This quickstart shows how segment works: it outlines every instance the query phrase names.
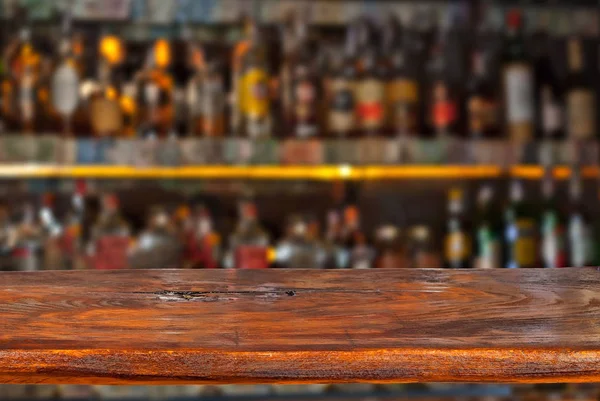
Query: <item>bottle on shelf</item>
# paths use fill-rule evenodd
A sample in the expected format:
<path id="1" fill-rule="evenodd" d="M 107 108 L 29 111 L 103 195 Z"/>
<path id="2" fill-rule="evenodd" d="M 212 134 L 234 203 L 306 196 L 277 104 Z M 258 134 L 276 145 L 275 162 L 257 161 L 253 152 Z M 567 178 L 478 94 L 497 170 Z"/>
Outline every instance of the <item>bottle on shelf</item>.
<path id="1" fill-rule="evenodd" d="M 552 164 L 544 167 L 544 175 L 542 179 L 542 190 L 543 202 L 541 210 L 540 233 L 540 245 L 542 264 L 544 268 L 550 268 L 565 267 L 567 263 L 565 237 L 565 228 L 562 214 L 557 203 L 555 192 L 555 187 Z"/>
<path id="2" fill-rule="evenodd" d="M 377 256 L 373 267 L 380 268 L 409 268 L 409 262 L 407 258 L 405 249 L 403 245 L 400 233 L 397 227 L 393 225 L 383 225 L 377 229 L 375 243 L 377 251 Z"/>
<path id="3" fill-rule="evenodd" d="M 319 246 L 317 239 L 309 230 L 309 225 L 307 219 L 301 216 L 292 216 L 288 224 L 286 236 L 277 246 L 275 250 L 276 254 L 275 262 L 277 267 L 284 268 L 312 269 L 324 267 L 326 256 L 325 249 Z"/>
<path id="4" fill-rule="evenodd" d="M 261 269 L 268 268 L 270 263 L 269 256 L 270 236 L 260 224 L 258 218 L 257 208 L 254 202 L 245 200 L 240 202 L 239 209 L 240 219 L 235 230 L 229 238 L 229 248 L 224 263 L 224 267 L 228 268 L 249 269 Z"/>
<path id="5" fill-rule="evenodd" d="M 10 79 L 5 82 L 3 88 L 3 111 L 10 130 L 19 130 L 24 133 L 32 133 L 36 131 L 37 112 L 39 111 L 37 93 L 42 57 L 32 42 L 30 25 L 24 22 L 19 32 L 18 38 L 9 44 L 4 55 L 4 62 L 10 72 Z"/>
<path id="6" fill-rule="evenodd" d="M 234 54 L 234 85 L 235 107 L 232 116 L 232 127 L 243 136 L 251 138 L 266 138 L 272 136 L 273 123 L 271 95 L 271 77 L 269 69 L 267 49 L 259 27 L 254 19 L 248 19 L 246 23 L 246 31 L 247 39 L 239 43 Z"/>
<path id="7" fill-rule="evenodd" d="M 63 228 L 54 211 L 55 203 L 55 195 L 51 193 L 45 193 L 42 197 L 42 204 L 39 210 L 39 218 L 42 238 L 41 237 L 43 252 L 43 268 L 49 270 L 59 270 L 64 268 L 63 264 L 62 255 L 60 244 L 60 239 L 63 233 Z"/>
<path id="8" fill-rule="evenodd" d="M 73 135 L 73 118 L 78 109 L 79 101 L 81 74 L 83 68 L 79 66 L 80 60 L 77 58 L 74 40 L 71 31 L 71 16 L 70 11 L 66 11 L 63 21 L 62 33 L 59 45 L 59 62 L 53 73 L 50 88 L 53 109 L 60 114 L 62 122 L 62 131 L 65 136 Z"/>
<path id="9" fill-rule="evenodd" d="M 580 267 L 589 266 L 593 263 L 593 259 L 591 218 L 583 203 L 583 189 L 580 166 L 574 165 L 571 169 L 571 176 L 569 180 L 569 200 L 567 230 L 567 245 L 569 257 L 567 265 L 570 267 Z"/>
<path id="10" fill-rule="evenodd" d="M 504 264 L 504 268 L 533 268 L 538 267 L 538 251 L 536 223 L 531 209 L 524 199 L 524 190 L 521 182 L 517 179 L 512 179 L 510 183 L 509 194 L 509 203 L 505 211 L 504 239 L 506 252 Z"/>
<path id="11" fill-rule="evenodd" d="M 386 89 L 386 95 L 388 110 L 387 114 L 392 135 L 401 137 L 416 136 L 420 133 L 420 105 L 419 64 L 413 48 L 413 40 L 409 32 L 403 31 L 400 22 L 394 17 L 390 17 L 384 27 L 382 43 L 384 56 L 388 57 L 388 77 Z"/>
<path id="12" fill-rule="evenodd" d="M 110 269 L 125 269 L 128 265 L 128 258 L 131 242 L 131 231 L 129 225 L 122 216 L 118 197 L 114 194 L 107 193 L 101 196 L 101 206 L 100 213 L 96 221 L 91 228 L 90 241 L 87 247 L 87 252 L 90 258 L 90 263 L 92 268 L 101 270 Z"/>
<path id="13" fill-rule="evenodd" d="M 385 135 L 386 124 L 387 120 L 386 113 L 386 69 L 381 56 L 374 28 L 368 19 L 359 19 L 356 24 L 359 53 L 358 64 L 358 74 L 355 87 L 355 93 L 357 124 L 361 135 L 367 137 L 375 137 Z"/>
<path id="14" fill-rule="evenodd" d="M 319 134 L 320 122 L 320 107 L 319 100 L 323 97 L 319 78 L 316 71 L 317 55 L 310 41 L 308 23 L 304 15 L 300 14 L 294 20 L 294 46 L 287 62 L 291 79 L 290 108 L 286 114 L 291 130 L 290 134 L 297 138 L 305 139 L 314 138 Z"/>
<path id="15" fill-rule="evenodd" d="M 431 136 L 440 137 L 445 137 L 453 134 L 455 135 L 460 133 L 460 94 L 450 75 L 449 66 L 447 58 L 447 43 L 446 41 L 450 26 L 443 26 L 438 28 L 434 42 L 432 46 L 427 67 L 428 78 L 427 87 L 427 99 L 429 131 Z"/>
<path id="16" fill-rule="evenodd" d="M 596 130 L 596 95 L 594 90 L 593 81 L 586 68 L 581 40 L 576 37 L 572 37 L 568 40 L 567 47 L 569 70 L 566 80 L 567 84 L 566 105 L 566 126 L 567 136 L 571 139 L 581 140 L 586 139 L 592 139 L 597 135 Z"/>
<path id="17" fill-rule="evenodd" d="M 221 237 L 214 229 L 212 217 L 209 210 L 203 205 L 199 205 L 194 208 L 192 217 L 190 221 L 191 225 L 186 240 L 187 255 L 192 268 L 201 268 L 212 269 L 220 267 L 219 265 L 221 256 Z"/>
<path id="18" fill-rule="evenodd" d="M 160 136 L 175 135 L 174 131 L 174 81 L 168 69 L 172 62 L 171 45 L 166 39 L 158 39 L 154 43 L 148 53 L 145 65 L 138 77 L 141 83 L 141 100 L 142 108 L 141 113 L 143 117 L 144 125 L 144 135 L 152 137 Z"/>
<path id="19" fill-rule="evenodd" d="M 469 79 L 467 91 L 467 105 L 469 137 L 475 139 L 487 139 L 499 137 L 501 132 L 499 123 L 498 108 L 498 100 L 496 96 L 495 86 L 489 73 L 488 64 L 488 56 L 484 50 L 476 49 L 472 55 L 471 78 Z"/>
<path id="20" fill-rule="evenodd" d="M 17 230 L 15 226 L 11 221 L 10 216 L 10 211 L 7 204 L 0 202 L 0 271 L 7 270 L 11 270 L 13 266 L 13 254 L 17 241 Z"/>
<path id="21" fill-rule="evenodd" d="M 201 132 L 203 136 L 212 137 L 221 137 L 225 135 L 226 129 L 226 107 L 225 91 L 220 62 L 215 59 L 208 62 L 202 75 L 199 106 L 200 116 Z"/>
<path id="22" fill-rule="evenodd" d="M 424 225 L 418 225 L 410 229 L 408 251 L 409 249 L 410 266 L 414 268 L 442 268 L 442 259 L 436 245 L 430 228 Z"/>
<path id="23" fill-rule="evenodd" d="M 375 255 L 374 249 L 369 245 L 367 237 L 360 225 L 360 213 L 358 207 L 354 205 L 349 205 L 344 210 L 344 220 L 342 232 L 342 239 L 348 254 L 348 268 L 355 269 L 365 269 L 372 268 L 374 263 Z"/>
<path id="24" fill-rule="evenodd" d="M 524 39 L 522 14 L 520 10 L 512 9 L 507 14 L 507 30 L 503 55 L 503 85 L 505 120 L 508 139 L 519 141 L 528 141 L 534 138 L 534 82 L 533 69 L 529 59 Z"/>
<path id="25" fill-rule="evenodd" d="M 123 62 L 125 55 L 124 45 L 119 37 L 112 35 L 104 35 L 99 42 L 97 65 L 97 83 L 91 84 L 91 88 L 84 90 L 91 92 L 88 97 L 90 124 L 95 135 L 101 137 L 121 135 L 123 127 L 123 115 L 119 99 L 118 86 L 115 79 L 114 69 Z"/>
<path id="26" fill-rule="evenodd" d="M 176 233 L 174 223 L 165 209 L 159 205 L 151 208 L 145 229 L 139 235 L 135 244 L 130 251 L 129 263 L 132 268 L 148 269 L 171 268 L 181 268 L 183 260 L 183 247 Z"/>
<path id="27" fill-rule="evenodd" d="M 349 253 L 345 246 L 343 239 L 343 225 L 342 218 L 337 210 L 330 210 L 327 215 L 327 226 L 325 236 L 325 247 L 327 255 L 325 266 L 330 269 L 344 269 L 348 267 L 349 263 Z"/>
<path id="28" fill-rule="evenodd" d="M 549 139 L 556 140 L 564 137 L 564 122 L 562 97 L 563 99 L 562 86 L 556 71 L 555 65 L 550 56 L 551 41 L 552 39 L 546 31 L 542 30 L 535 35 L 538 48 L 535 60 L 535 80 L 537 112 L 536 124 L 540 132 L 538 136 L 544 139 Z"/>
<path id="29" fill-rule="evenodd" d="M 335 48 L 332 52 L 330 60 L 329 73 L 325 87 L 325 97 L 327 104 L 326 120 L 328 136 L 332 138 L 346 138 L 354 135 L 356 123 L 356 99 L 355 92 L 357 80 L 357 72 L 356 63 L 357 45 L 356 28 L 352 26 L 347 28 L 345 43 L 343 50 Z"/>
<path id="30" fill-rule="evenodd" d="M 445 264 L 447 268 L 471 268 L 472 244 L 469 226 L 466 216 L 463 191 L 459 189 L 453 189 L 449 192 L 448 203 L 448 213 L 446 233 L 444 244 L 445 258 Z"/>
<path id="31" fill-rule="evenodd" d="M 83 249 L 83 232 L 85 213 L 85 206 L 86 186 L 85 181 L 76 181 L 75 188 L 71 198 L 71 203 L 63 224 L 63 231 L 60 240 L 61 249 L 66 270 L 79 270 L 84 268 L 85 264 L 82 257 Z"/>
<path id="32" fill-rule="evenodd" d="M 502 267 L 502 250 L 501 219 L 495 209 L 493 204 L 494 192 L 493 187 L 488 184 L 481 186 L 477 194 L 476 205 L 474 240 L 474 267 L 481 269 L 489 269 Z"/>
<path id="33" fill-rule="evenodd" d="M 14 262 L 15 269 L 21 271 L 33 271 L 40 270 L 41 266 L 42 240 L 42 231 L 39 220 L 36 216 L 35 209 L 31 203 L 24 203 L 22 211 L 22 215 L 16 229 L 16 240 L 12 255 Z"/>

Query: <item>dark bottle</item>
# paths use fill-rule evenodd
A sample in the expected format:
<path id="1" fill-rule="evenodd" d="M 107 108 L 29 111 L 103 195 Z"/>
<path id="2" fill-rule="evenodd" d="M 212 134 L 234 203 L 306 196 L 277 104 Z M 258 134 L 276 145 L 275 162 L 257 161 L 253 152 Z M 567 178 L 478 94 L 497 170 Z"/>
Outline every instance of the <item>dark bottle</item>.
<path id="1" fill-rule="evenodd" d="M 561 85 L 555 69 L 555 66 L 550 57 L 550 43 L 551 39 L 545 31 L 539 31 L 536 36 L 537 50 L 538 52 L 535 58 L 535 68 L 537 116 L 536 124 L 539 132 L 539 136 L 546 139 L 561 139 L 564 135 L 562 95 Z"/>
<path id="2" fill-rule="evenodd" d="M 507 135 L 512 140 L 524 141 L 533 139 L 534 133 L 534 84 L 533 69 L 529 60 L 524 38 L 522 16 L 520 11 L 514 9 L 507 12 L 507 30 L 503 55 L 503 85 L 505 120 Z"/>
<path id="3" fill-rule="evenodd" d="M 490 185 L 485 185 L 480 188 L 477 196 L 476 215 L 474 237 L 475 250 L 474 255 L 474 268 L 485 269 L 500 268 L 502 265 L 502 228 L 501 219 L 495 209 L 493 204 L 494 190 Z"/>
<path id="4" fill-rule="evenodd" d="M 307 269 L 324 268 L 326 260 L 326 250 L 321 245 L 314 233 L 310 231 L 309 221 L 301 216 L 295 216 L 290 219 L 285 238 L 276 246 L 276 265 L 281 268 L 300 268 Z"/>
<path id="5" fill-rule="evenodd" d="M 565 267 L 567 260 L 566 256 L 565 229 L 563 218 L 556 201 L 555 190 L 555 186 L 552 166 L 546 166 L 542 183 L 542 190 L 543 202 L 541 210 L 540 227 L 540 244 L 541 258 L 543 267 L 548 268 Z"/>
<path id="6" fill-rule="evenodd" d="M 369 20 L 358 20 L 356 29 L 357 29 L 359 53 L 358 68 L 358 77 L 356 82 L 355 93 L 357 123 L 361 136 L 380 136 L 385 134 L 386 122 L 386 71 L 376 41 L 375 32 Z"/>
<path id="7" fill-rule="evenodd" d="M 471 268 L 472 244 L 469 227 L 466 217 L 466 213 L 464 205 L 464 196 L 462 190 L 454 189 L 449 192 L 448 207 L 448 215 L 446 231 L 446 235 L 444 243 L 445 257 L 445 264 L 446 268 Z"/>
<path id="8" fill-rule="evenodd" d="M 490 76 L 487 68 L 488 60 L 484 51 L 477 50 L 473 53 L 472 62 L 471 77 L 468 82 L 468 93 L 467 106 L 469 135 L 473 138 L 478 139 L 494 138 L 499 136 L 501 131 L 500 129 L 498 115 L 498 101 L 493 81 Z"/>
<path id="9" fill-rule="evenodd" d="M 538 267 L 537 226 L 530 206 L 524 202 L 524 196 L 522 183 L 515 179 L 511 181 L 509 191 L 509 203 L 505 211 L 505 224 L 504 228 L 505 248 L 506 253 L 504 267 L 507 268 L 533 268 Z"/>
<path id="10" fill-rule="evenodd" d="M 460 110 L 460 102 L 457 88 L 453 83 L 449 71 L 446 54 L 446 42 L 447 28 L 440 28 L 436 35 L 436 39 L 431 49 L 430 56 L 427 68 L 428 76 L 427 95 L 427 111 L 428 131 L 431 136 L 443 137 L 452 134 L 459 134 Z"/>
<path id="11" fill-rule="evenodd" d="M 388 71 L 388 79 L 386 87 L 387 111 L 388 121 L 392 135 L 407 136 L 415 136 L 419 134 L 420 110 L 419 112 L 420 100 L 419 69 L 420 65 L 414 47 L 414 42 L 409 32 L 404 32 L 396 19 L 392 17 L 385 26 L 383 40 L 383 55 L 387 57 Z"/>
<path id="12" fill-rule="evenodd" d="M 431 229 L 427 226 L 423 225 L 414 226 L 410 231 L 408 250 L 411 268 L 440 268 L 442 265 L 442 260 L 439 249 L 440 249 L 435 242 Z"/>
<path id="13" fill-rule="evenodd" d="M 336 138 L 348 137 L 354 134 L 356 127 L 356 121 L 355 106 L 356 102 L 355 91 L 357 79 L 356 57 L 357 47 L 356 29 L 352 25 L 347 31 L 346 42 L 343 51 L 335 49 L 331 56 L 330 63 L 330 76 L 326 85 L 327 115 L 326 119 L 328 136 Z"/>
<path id="14" fill-rule="evenodd" d="M 225 108 L 226 102 L 226 97 L 221 65 L 218 60 L 210 60 L 207 64 L 201 78 L 199 98 L 200 131 L 203 136 L 214 137 L 220 137 L 225 135 L 226 125 L 226 112 Z"/>
<path id="15" fill-rule="evenodd" d="M 570 139 L 590 139 L 596 136 L 596 96 L 594 90 L 593 82 L 586 70 L 583 51 L 581 41 L 574 37 L 569 39 L 567 47 L 569 71 L 566 81 L 567 88 L 566 101 L 566 128 L 567 134 Z"/>
<path id="16" fill-rule="evenodd" d="M 314 137 L 318 134 L 320 113 L 319 100 L 322 96 L 319 79 L 316 72 L 317 55 L 311 45 L 308 35 L 308 26 L 304 18 L 297 17 L 295 21 L 294 28 L 295 44 L 292 56 L 290 61 L 291 67 L 290 69 L 291 77 L 290 109 L 288 115 L 292 135 L 298 138 L 309 138 Z"/>
<path id="17" fill-rule="evenodd" d="M 567 245 L 569 256 L 567 265 L 570 267 L 582 267 L 591 265 L 593 261 L 592 249 L 591 226 L 591 219 L 583 204 L 582 193 L 583 190 L 580 170 L 579 166 L 573 166 L 569 183 L 569 207 L 567 227 Z"/>
<path id="18" fill-rule="evenodd" d="M 240 218 L 236 229 L 231 235 L 229 239 L 229 248 L 224 261 L 224 268 L 253 269 L 261 269 L 269 267 L 269 253 L 270 237 L 258 220 L 258 215 L 256 206 L 253 202 L 247 201 L 242 201 L 239 206 Z"/>
<path id="19" fill-rule="evenodd" d="M 385 225 L 377 228 L 376 235 L 375 245 L 377 252 L 377 256 L 374 265 L 375 268 L 408 268 L 410 265 L 404 245 L 398 228 L 392 225 Z"/>
<path id="20" fill-rule="evenodd" d="M 344 213 L 344 223 L 342 231 L 342 240 L 348 253 L 349 258 L 347 267 L 354 269 L 365 269 L 372 268 L 375 255 L 373 248 L 369 244 L 366 234 L 362 231 L 360 221 L 360 213 L 358 208 L 354 205 L 350 205 L 345 208 Z"/>

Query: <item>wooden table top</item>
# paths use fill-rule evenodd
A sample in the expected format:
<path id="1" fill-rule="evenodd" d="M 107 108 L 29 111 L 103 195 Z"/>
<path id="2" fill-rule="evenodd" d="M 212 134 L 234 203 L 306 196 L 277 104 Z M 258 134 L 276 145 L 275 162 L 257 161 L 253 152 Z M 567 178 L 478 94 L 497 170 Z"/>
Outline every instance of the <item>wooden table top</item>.
<path id="1" fill-rule="evenodd" d="M 348 271 L 292 270 L 251 270 L 69 271 L 22 273 L 0 273 L 0 383 L 231 383 L 417 382 L 448 381 L 475 382 L 559 382 L 600 381 L 600 268 L 577 269 L 485 270 L 358 270 Z"/>

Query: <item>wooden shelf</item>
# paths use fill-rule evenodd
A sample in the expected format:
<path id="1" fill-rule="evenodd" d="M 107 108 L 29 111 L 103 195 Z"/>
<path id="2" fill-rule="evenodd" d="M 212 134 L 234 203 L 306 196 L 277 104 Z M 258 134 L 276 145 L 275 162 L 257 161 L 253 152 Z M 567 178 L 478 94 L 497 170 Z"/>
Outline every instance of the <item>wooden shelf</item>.
<path id="1" fill-rule="evenodd" d="M 159 167 L 107 166 L 96 165 L 84 166 L 24 165 L 0 165 L 0 178 L 10 179 L 19 178 L 64 178 L 133 179 L 238 179 L 261 180 L 296 180 L 300 179 L 329 181 L 330 180 L 389 180 L 412 179 L 467 179 L 498 178 L 506 171 L 499 166 L 483 165 L 474 166 L 456 165 L 435 166 L 431 165 L 393 166 L 361 166 L 339 165 L 299 166 L 205 166 Z M 539 166 L 530 166 L 514 166 L 507 171 L 510 175 L 527 179 L 540 179 L 544 170 Z M 570 174 L 570 168 L 564 166 L 555 168 L 555 176 L 559 179 L 566 179 Z M 587 167 L 583 169 L 584 178 L 598 177 L 599 171 L 598 167 Z"/>
<path id="2" fill-rule="evenodd" d="M 0 273 L 0 383 L 270 383 L 345 382 L 597 382 L 600 378 L 600 271 L 595 268 L 578 269 L 476 270 L 360 270 L 346 271 L 242 270 L 74 271 L 19 273 Z"/>

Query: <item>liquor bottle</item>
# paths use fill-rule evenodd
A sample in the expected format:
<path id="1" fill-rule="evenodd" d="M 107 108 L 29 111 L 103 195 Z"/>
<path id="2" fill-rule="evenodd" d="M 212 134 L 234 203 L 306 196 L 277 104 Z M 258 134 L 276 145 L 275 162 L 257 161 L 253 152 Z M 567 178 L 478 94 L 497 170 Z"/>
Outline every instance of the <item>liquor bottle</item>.
<path id="1" fill-rule="evenodd" d="M 0 256 L 2 263 L 0 266 L 0 270 L 10 270 L 11 259 L 17 240 L 17 230 L 15 226 L 11 221 L 9 207 L 4 203 L 0 201 Z"/>
<path id="2" fill-rule="evenodd" d="M 199 205 L 195 207 L 191 221 L 191 229 L 187 239 L 186 245 L 192 268 L 206 268 L 210 269 L 219 267 L 220 255 L 221 237 L 214 229 L 212 217 L 209 210 L 203 205 Z"/>
<path id="3" fill-rule="evenodd" d="M 460 105 L 458 89 L 454 84 L 449 73 L 449 66 L 447 62 L 446 41 L 446 36 L 448 32 L 448 27 L 438 28 L 435 41 L 432 47 L 427 68 L 427 72 L 429 76 L 427 92 L 428 118 L 427 116 L 430 136 L 443 137 L 453 134 L 458 134 L 460 130 L 459 126 L 460 118 Z"/>
<path id="4" fill-rule="evenodd" d="M 119 104 L 123 121 L 123 126 L 121 132 L 121 136 L 125 138 L 132 138 L 136 136 L 140 119 L 140 112 L 137 101 L 138 95 L 138 90 L 137 85 L 133 82 L 126 82 L 122 85 L 122 89 L 120 92 Z"/>
<path id="5" fill-rule="evenodd" d="M 330 210 L 327 215 L 327 226 L 325 236 L 325 246 L 327 257 L 325 267 L 331 269 L 346 269 L 349 265 L 349 253 L 345 246 L 343 239 L 343 223 L 340 214 L 337 210 Z"/>
<path id="6" fill-rule="evenodd" d="M 130 251 L 129 263 L 132 268 L 149 269 L 174 268 L 182 268 L 183 247 L 176 234 L 174 223 L 164 208 L 155 205 L 150 211 L 146 226 L 139 236 L 135 244 Z"/>
<path id="7" fill-rule="evenodd" d="M 510 184 L 509 195 L 509 203 L 505 211 L 505 226 L 504 230 L 505 246 L 506 253 L 504 267 L 507 268 L 531 268 L 538 267 L 538 254 L 536 224 L 533 214 L 529 205 L 525 203 L 522 183 L 516 179 L 513 179 Z"/>
<path id="8" fill-rule="evenodd" d="M 591 232 L 592 232 L 591 223 L 591 219 L 583 204 L 583 193 L 581 174 L 579 166 L 573 166 L 569 183 L 569 208 L 567 228 L 568 234 L 568 252 L 569 256 L 567 265 L 570 267 L 582 267 L 591 265 L 593 261 L 593 254 Z"/>
<path id="9" fill-rule="evenodd" d="M 321 268 L 325 260 L 325 250 L 319 246 L 318 241 L 310 234 L 307 220 L 301 216 L 292 216 L 288 224 L 287 233 L 285 237 L 276 247 L 276 257 L 275 262 L 277 267 L 284 268 L 299 268 L 308 269 Z"/>
<path id="10" fill-rule="evenodd" d="M 85 265 L 82 255 L 83 235 L 83 230 L 85 214 L 85 198 L 86 188 L 84 180 L 75 182 L 75 189 L 71 198 L 71 203 L 63 224 L 63 231 L 60 240 L 60 245 L 66 270 L 83 269 Z"/>
<path id="11" fill-rule="evenodd" d="M 536 102 L 537 106 L 537 119 L 536 124 L 540 131 L 540 137 L 547 139 L 561 139 L 564 135 L 562 95 L 562 88 L 555 70 L 555 66 L 550 57 L 550 43 L 551 39 L 546 31 L 541 31 L 537 33 L 537 54 L 535 58 Z"/>
<path id="12" fill-rule="evenodd" d="M 110 35 L 105 35 L 100 39 L 98 51 L 99 55 L 97 63 L 97 83 L 88 99 L 90 118 L 90 123 L 95 135 L 101 137 L 118 135 L 122 132 L 123 126 L 123 116 L 119 98 L 118 87 L 115 81 L 114 73 L 114 69 L 122 63 L 124 59 L 124 46 L 122 42 L 118 37 Z"/>
<path id="13" fill-rule="evenodd" d="M 395 17 L 391 17 L 384 28 L 383 37 L 383 53 L 388 59 L 388 66 L 389 70 L 386 88 L 386 94 L 388 109 L 387 113 L 392 135 L 397 136 L 417 136 L 420 130 L 419 124 L 420 120 L 419 102 L 420 98 L 419 71 L 420 66 L 414 48 L 414 41 L 408 31 L 402 31 L 402 27 Z"/>
<path id="14" fill-rule="evenodd" d="M 542 187 L 543 203 L 541 211 L 540 232 L 541 236 L 540 240 L 541 256 L 543 267 L 548 268 L 565 267 L 567 262 L 565 242 L 565 229 L 563 217 L 558 207 L 555 196 L 555 186 L 552 165 L 545 167 L 544 176 L 542 180 Z"/>
<path id="15" fill-rule="evenodd" d="M 328 80 L 326 88 L 327 112 L 327 129 L 329 137 L 338 138 L 350 137 L 354 134 L 356 123 L 356 117 L 355 110 L 356 106 L 355 91 L 357 79 L 356 57 L 357 49 L 357 40 L 355 27 L 351 26 L 347 29 L 346 40 L 343 51 L 335 49 L 331 55 L 330 66 L 330 77 Z"/>
<path id="16" fill-rule="evenodd" d="M 293 53 L 290 60 L 291 68 L 291 109 L 288 114 L 292 133 L 296 138 L 301 138 L 306 139 L 315 137 L 319 133 L 320 123 L 320 108 L 319 100 L 322 96 L 322 91 L 320 85 L 320 80 L 316 73 L 317 65 L 317 54 L 311 44 L 308 35 L 308 24 L 304 18 L 298 17 L 295 22 L 295 44 Z"/>
<path id="17" fill-rule="evenodd" d="M 45 193 L 42 198 L 42 204 L 40 208 L 38 217 L 40 224 L 42 238 L 41 238 L 43 250 L 43 265 L 45 270 L 56 270 L 64 268 L 61 258 L 60 239 L 63 232 L 63 228 L 54 211 L 55 203 L 55 196 L 50 193 Z"/>
<path id="18" fill-rule="evenodd" d="M 268 59 L 267 48 L 264 44 L 260 29 L 254 20 L 249 20 L 246 27 L 247 35 L 247 40 L 240 45 L 245 44 L 245 46 L 238 47 L 239 51 L 234 55 L 234 71 L 240 71 L 234 75 L 235 106 L 239 114 L 239 124 L 234 118 L 231 125 L 239 131 L 242 136 L 253 138 L 266 138 L 272 135 L 273 121 L 270 89 L 271 83 L 271 78 L 268 66 Z"/>
<path id="19" fill-rule="evenodd" d="M 172 59 L 170 43 L 165 39 L 158 39 L 154 43 L 148 53 L 144 68 L 139 77 L 143 89 L 140 91 L 142 108 L 141 113 L 145 122 L 144 134 L 147 136 L 159 136 L 164 137 L 168 135 L 174 135 L 174 83 L 173 78 L 168 70 Z"/>
<path id="20" fill-rule="evenodd" d="M 534 133 L 534 83 L 533 70 L 529 60 L 524 40 L 522 16 L 519 10 L 512 9 L 507 15 L 507 33 L 503 55 L 503 83 L 505 118 L 508 137 L 513 140 L 523 141 L 532 140 Z"/>
<path id="21" fill-rule="evenodd" d="M 41 266 L 40 262 L 42 249 L 42 231 L 37 217 L 33 205 L 26 202 L 23 206 L 21 218 L 16 228 L 16 236 L 15 245 L 12 253 L 15 269 L 21 271 L 33 271 L 40 270 Z"/>
<path id="22" fill-rule="evenodd" d="M 90 257 L 91 265 L 94 269 L 122 269 L 128 266 L 128 257 L 131 239 L 130 237 L 131 233 L 129 226 L 121 214 L 119 200 L 115 194 L 104 194 L 101 199 L 101 208 L 100 213 L 96 221 L 91 228 L 90 241 L 87 248 L 87 252 Z"/>
<path id="23" fill-rule="evenodd" d="M 79 64 L 81 62 L 77 58 L 74 47 L 74 40 L 71 35 L 71 17 L 70 12 L 67 12 L 64 17 L 62 29 L 62 36 L 59 45 L 60 61 L 53 73 L 51 84 L 52 109 L 60 114 L 62 122 L 62 131 L 65 136 L 73 135 L 73 117 L 79 106 L 79 98 L 80 76 L 82 68 Z"/>
<path id="24" fill-rule="evenodd" d="M 360 212 L 356 205 L 349 205 L 344 210 L 344 220 L 342 232 L 342 240 L 349 256 L 348 263 L 348 268 L 357 269 L 365 269 L 372 268 L 374 263 L 375 255 L 374 249 L 370 246 L 366 235 L 362 230 L 360 224 Z"/>
<path id="25" fill-rule="evenodd" d="M 37 96 L 38 83 L 40 76 L 41 56 L 31 41 L 31 31 L 29 26 L 26 22 L 20 30 L 18 38 L 9 45 L 5 52 L 5 62 L 10 72 L 11 80 L 5 83 L 3 90 L 3 105 L 4 113 L 12 124 L 11 129 L 20 130 L 24 133 L 33 133 L 36 129 L 36 111 L 38 111 Z"/>
<path id="26" fill-rule="evenodd" d="M 269 267 L 269 250 L 270 238 L 268 234 L 258 221 L 258 215 L 256 205 L 250 201 L 242 201 L 239 206 L 240 219 L 234 232 L 229 239 L 229 249 L 224 262 L 225 268 L 252 269 L 261 269 Z"/>
<path id="27" fill-rule="evenodd" d="M 494 209 L 493 200 L 494 193 L 493 188 L 489 185 L 483 185 L 479 190 L 477 197 L 476 219 L 474 236 L 475 248 L 474 268 L 486 269 L 497 268 L 502 267 L 502 249 L 501 220 Z"/>
<path id="28" fill-rule="evenodd" d="M 442 261 L 433 237 L 430 228 L 424 225 L 419 225 L 414 227 L 410 230 L 408 250 L 409 252 L 410 266 L 414 268 L 438 268 L 442 267 Z"/>
<path id="29" fill-rule="evenodd" d="M 469 136 L 475 139 L 486 139 L 498 137 L 500 134 L 500 128 L 498 118 L 498 103 L 495 91 L 494 84 L 490 78 L 487 66 L 488 64 L 487 55 L 483 50 L 476 49 L 472 56 L 472 61 L 471 78 L 468 84 L 468 94 L 467 105 Z"/>
<path id="30" fill-rule="evenodd" d="M 566 129 L 568 137 L 572 139 L 590 139 L 596 136 L 596 98 L 592 80 L 586 70 L 583 51 L 581 41 L 575 37 L 571 37 L 568 42 L 568 49 L 569 72 L 567 78 L 566 111 Z"/>
<path id="31" fill-rule="evenodd" d="M 376 43 L 377 39 L 373 28 L 368 20 L 361 19 L 357 23 L 359 52 L 360 56 L 358 62 L 358 75 L 355 88 L 356 114 L 358 119 L 357 124 L 361 135 L 366 137 L 381 136 L 385 134 L 386 122 L 386 77 L 387 73 L 380 54 L 379 48 Z"/>
<path id="32" fill-rule="evenodd" d="M 222 66 L 218 60 L 210 60 L 207 64 L 201 78 L 199 106 L 201 133 L 203 136 L 214 137 L 220 137 L 225 135 L 226 125 L 225 102 L 225 91 L 222 73 L 221 74 Z"/>
<path id="33" fill-rule="evenodd" d="M 464 204 L 464 196 L 462 191 L 458 189 L 454 189 L 450 191 L 448 201 L 448 215 L 445 241 L 444 245 L 445 253 L 445 264 L 447 268 L 471 268 L 472 244 L 468 223 L 466 220 Z"/>
<path id="34" fill-rule="evenodd" d="M 376 232 L 376 243 L 377 255 L 374 267 L 379 268 L 405 268 L 409 267 L 409 263 L 406 254 L 401 238 L 400 233 L 397 227 L 393 225 L 385 225 L 378 228 Z"/>

